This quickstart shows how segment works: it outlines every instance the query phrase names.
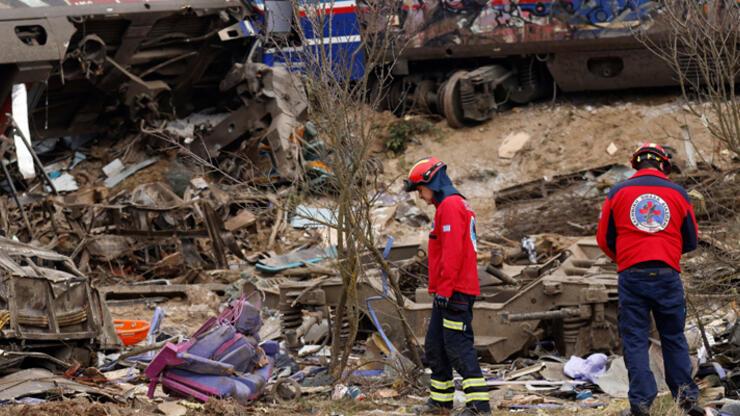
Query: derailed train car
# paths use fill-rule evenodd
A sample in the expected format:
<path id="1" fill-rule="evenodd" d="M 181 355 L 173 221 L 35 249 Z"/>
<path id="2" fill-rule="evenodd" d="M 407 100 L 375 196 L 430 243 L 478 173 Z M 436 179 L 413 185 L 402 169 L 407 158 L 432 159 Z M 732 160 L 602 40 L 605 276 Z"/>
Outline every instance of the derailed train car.
<path id="1" fill-rule="evenodd" d="M 395 16 L 369 16 L 363 12 L 363 2 L 351 0 L 335 1 L 318 1 L 332 15 L 324 30 L 323 40 L 332 42 L 332 49 L 347 56 L 361 56 L 361 26 L 370 19 L 369 28 L 398 32 L 398 47 L 394 49 L 394 80 L 384 92 L 384 108 L 399 113 L 411 110 L 441 114 L 455 128 L 489 119 L 496 111 L 511 105 L 524 104 L 542 97 L 557 88 L 567 92 L 597 90 L 612 90 L 676 85 L 676 78 L 671 69 L 636 38 L 635 31 L 643 31 L 650 36 L 659 35 L 654 17 L 661 4 L 657 1 L 639 0 L 400 0 Z M 275 58 L 281 50 L 268 47 L 265 62 L 271 65 L 286 65 L 286 59 Z M 691 71 L 691 64 L 686 62 L 686 70 Z"/>
<path id="2" fill-rule="evenodd" d="M 295 174 L 286 149 L 292 127 L 305 111 L 305 101 L 281 71 L 264 77 L 265 68 L 247 62 L 262 62 L 272 67 L 286 66 L 286 55 L 294 59 L 302 45 L 289 45 L 290 52 L 265 42 L 257 29 L 266 20 L 280 31 L 290 31 L 295 1 L 282 0 L 167 0 L 145 1 L 0 0 L 0 102 L 7 102 L 13 84 L 27 84 L 32 136 L 38 138 L 109 131 L 112 127 L 164 117 L 181 117 L 206 108 L 227 108 L 230 115 L 191 146 L 197 155 L 208 158 L 244 136 L 267 137 L 272 160 L 281 175 L 289 177 Z M 489 119 L 495 112 L 510 105 L 527 103 L 546 95 L 556 87 L 567 92 L 675 85 L 672 70 L 633 37 L 633 28 L 652 25 L 651 14 L 660 4 L 649 0 L 401 0 L 387 30 L 398 31 L 403 51 L 394 69 L 395 79 L 385 92 L 385 107 L 400 112 L 412 110 L 442 114 L 454 128 Z M 328 1 L 317 2 L 330 15 L 322 34 L 309 29 L 308 50 L 322 44 L 338 55 L 352 56 L 352 79 L 362 76 L 362 5 L 353 0 Z M 304 17 L 299 19 L 301 25 L 309 24 Z M 274 94 L 272 90 L 293 92 Z"/>
<path id="3" fill-rule="evenodd" d="M 295 172 L 285 148 L 292 129 L 307 109 L 300 89 L 292 88 L 294 80 L 287 72 L 252 63 L 248 59 L 256 44 L 256 38 L 242 35 L 248 29 L 243 23 L 256 13 L 249 5 L 235 0 L 128 0 L 118 1 L 96 0 L 0 0 L 0 103 L 4 103 L 0 118 L 0 130 L 5 130 L 9 121 L 4 115 L 10 111 L 13 87 L 26 90 L 30 139 L 112 133 L 119 127 L 139 126 L 143 121 L 154 125 L 157 120 L 179 118 L 209 108 L 229 114 L 190 144 L 192 152 L 205 159 L 217 156 L 220 150 L 250 137 L 260 137 L 252 147 L 269 148 L 272 164 L 280 175 L 291 178 Z"/>
<path id="4" fill-rule="evenodd" d="M 388 105 L 402 108 L 414 107 L 443 115 L 452 127 L 458 127 L 490 118 L 494 112 L 510 104 L 524 104 L 540 98 L 558 88 L 563 91 L 611 90 L 676 85 L 676 79 L 671 69 L 636 38 L 635 31 L 652 30 L 654 12 L 659 6 L 659 2 L 644 0 L 557 0 L 553 1 L 511 0 L 470 1 L 466 0 L 406 0 L 401 23 L 408 40 L 394 83 L 391 87 Z"/>

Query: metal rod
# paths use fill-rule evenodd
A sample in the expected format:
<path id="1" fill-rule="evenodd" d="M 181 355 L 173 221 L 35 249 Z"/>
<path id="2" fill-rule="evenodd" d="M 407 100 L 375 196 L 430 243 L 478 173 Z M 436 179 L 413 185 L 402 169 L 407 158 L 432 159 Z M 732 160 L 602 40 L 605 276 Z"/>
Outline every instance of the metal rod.
<path id="1" fill-rule="evenodd" d="M 11 194 L 14 200 L 20 211 L 25 224 L 31 236 L 31 240 L 35 240 L 35 236 L 24 208 L 19 198 L 18 197 L 16 188 L 13 182 L 10 177 L 10 174 L 8 170 L 6 165 L 6 161 L 3 159 L 0 163 L 2 165 L 2 169 L 5 175 L 7 181 L 11 190 Z"/>
<path id="2" fill-rule="evenodd" d="M 542 312 L 522 313 L 515 314 L 503 313 L 502 316 L 504 320 L 511 322 L 534 320 L 538 320 L 561 319 L 580 316 L 580 312 L 579 309 L 573 308 L 566 308 L 558 310 Z"/>
<path id="3" fill-rule="evenodd" d="M 15 120 L 11 117 L 14 133 L 18 134 L 27 148 L 31 154 L 41 173 L 43 178 L 51 189 L 54 195 L 58 195 L 56 188 L 49 177 L 44 169 L 44 165 L 43 164 L 34 150 L 29 140 L 25 136 L 22 131 L 18 126 Z"/>
<path id="4" fill-rule="evenodd" d="M 506 284 L 513 285 L 519 285 L 518 281 L 507 274 L 500 268 L 489 264 L 486 269 L 486 273 L 487 272 L 497 278 L 501 281 Z"/>

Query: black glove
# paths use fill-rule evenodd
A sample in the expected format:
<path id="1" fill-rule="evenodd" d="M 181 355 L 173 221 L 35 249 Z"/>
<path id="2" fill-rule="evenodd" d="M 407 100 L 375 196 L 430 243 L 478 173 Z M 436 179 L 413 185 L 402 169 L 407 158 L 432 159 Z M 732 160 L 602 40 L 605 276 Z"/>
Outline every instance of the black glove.
<path id="1" fill-rule="evenodd" d="M 449 302 L 449 298 L 436 294 L 435 293 L 434 299 L 434 303 L 438 308 L 443 309 L 447 309 L 447 307 Z"/>

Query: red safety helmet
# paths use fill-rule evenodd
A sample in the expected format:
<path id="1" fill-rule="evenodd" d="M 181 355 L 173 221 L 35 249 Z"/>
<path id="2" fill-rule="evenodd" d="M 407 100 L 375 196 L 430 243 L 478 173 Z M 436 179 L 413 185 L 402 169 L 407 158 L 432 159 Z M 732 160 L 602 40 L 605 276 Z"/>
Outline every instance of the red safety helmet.
<path id="1" fill-rule="evenodd" d="M 404 190 L 407 192 L 411 192 L 417 189 L 418 185 L 428 184 L 439 170 L 446 166 L 445 163 L 434 157 L 427 157 L 416 162 L 409 172 L 408 178 L 404 180 Z"/>
<path id="2" fill-rule="evenodd" d="M 655 143 L 644 143 L 638 147 L 633 154 L 631 160 L 631 166 L 635 169 L 637 169 L 640 162 L 645 160 L 652 159 L 658 161 L 660 165 L 660 170 L 665 174 L 669 174 L 671 170 L 671 163 L 670 161 L 671 157 L 662 146 Z"/>

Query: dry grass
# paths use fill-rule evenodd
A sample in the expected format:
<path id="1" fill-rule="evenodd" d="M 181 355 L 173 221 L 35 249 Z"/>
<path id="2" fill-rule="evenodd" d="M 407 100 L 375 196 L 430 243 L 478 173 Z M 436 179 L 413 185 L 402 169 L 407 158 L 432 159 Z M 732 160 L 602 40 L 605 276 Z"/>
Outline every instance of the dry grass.
<path id="1" fill-rule="evenodd" d="M 674 401 L 670 395 L 663 395 L 665 396 L 658 397 L 654 403 L 651 409 L 651 415 L 656 416 L 684 416 L 685 414 L 682 410 L 678 405 L 676 401 Z"/>
<path id="2" fill-rule="evenodd" d="M 202 409 L 189 409 L 187 416 L 232 416 L 255 415 L 269 416 L 300 415 L 327 416 L 331 415 L 354 416 L 392 416 L 413 415 L 412 407 L 420 402 L 406 398 L 380 401 L 364 400 L 360 401 L 346 400 L 333 401 L 325 397 L 306 397 L 294 402 L 287 403 L 257 402 L 245 407 L 231 400 L 212 400 L 205 404 Z M 38 405 L 20 405 L 0 407 L 0 416 L 150 416 L 161 415 L 153 405 L 139 406 L 93 403 L 83 398 L 62 401 L 50 402 Z M 552 416 L 580 415 L 587 416 L 615 416 L 628 407 L 627 401 L 622 399 L 608 400 L 608 407 L 593 409 L 582 409 L 577 407 L 575 402 L 567 403 L 568 408 L 552 410 L 540 410 L 534 409 L 516 413 L 525 415 Z M 669 395 L 661 395 L 656 401 L 650 413 L 654 416 L 680 416 L 684 415 Z M 514 414 L 508 409 L 493 410 L 493 416 L 505 416 Z"/>
<path id="3" fill-rule="evenodd" d="M 84 398 L 77 398 L 68 400 L 49 402 L 36 405 L 12 405 L 0 407 L 0 416 L 141 416 L 154 415 L 155 410 L 153 407 L 145 408 L 134 408 L 124 405 L 118 405 L 110 403 L 101 403 L 91 402 Z"/>

